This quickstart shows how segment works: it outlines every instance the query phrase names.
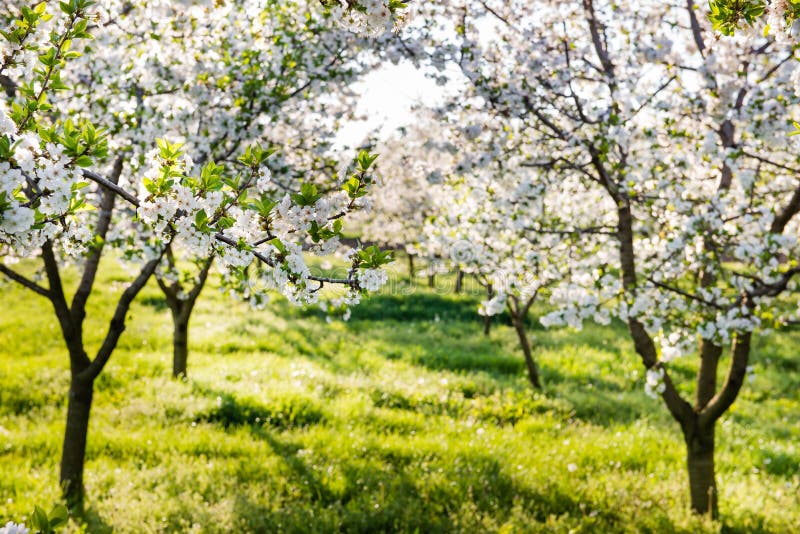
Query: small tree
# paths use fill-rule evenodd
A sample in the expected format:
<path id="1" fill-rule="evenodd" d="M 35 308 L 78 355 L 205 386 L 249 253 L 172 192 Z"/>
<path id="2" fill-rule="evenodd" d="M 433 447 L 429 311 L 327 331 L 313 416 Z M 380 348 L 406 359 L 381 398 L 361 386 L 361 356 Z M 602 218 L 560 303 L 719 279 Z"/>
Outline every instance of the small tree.
<path id="1" fill-rule="evenodd" d="M 436 214 L 425 228 L 429 239 L 446 251 L 448 260 L 463 272 L 473 274 L 487 291 L 487 299 L 482 302 L 479 312 L 484 318 L 484 331 L 488 334 L 491 316 L 507 311 L 518 338 L 525 361 L 529 382 L 534 389 L 542 389 L 542 380 L 526 324 L 531 308 L 549 288 L 589 268 L 592 248 L 585 237 L 594 232 L 581 220 L 587 217 L 572 207 L 588 200 L 575 194 L 570 205 L 563 205 L 559 177 L 547 177 L 544 170 L 524 165 L 525 161 L 519 157 L 519 146 L 514 140 L 519 133 L 508 127 L 500 127 L 490 114 L 460 115 L 467 122 L 453 134 L 462 157 L 450 172 L 452 178 L 436 191 Z M 555 213 L 572 223 L 572 230 L 550 231 L 546 228 Z M 581 265 L 579 269 L 563 269 L 566 264 Z M 604 313 L 599 319 L 609 321 L 608 315 Z"/>

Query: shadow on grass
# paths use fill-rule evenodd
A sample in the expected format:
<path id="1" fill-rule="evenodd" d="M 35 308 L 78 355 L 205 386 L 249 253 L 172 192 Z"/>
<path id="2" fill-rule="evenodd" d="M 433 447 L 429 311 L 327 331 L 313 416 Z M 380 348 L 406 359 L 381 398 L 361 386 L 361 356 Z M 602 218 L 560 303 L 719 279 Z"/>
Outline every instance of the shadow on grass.
<path id="1" fill-rule="evenodd" d="M 400 359 L 414 365 L 437 371 L 443 370 L 466 373 L 485 373 L 500 379 L 520 375 L 525 368 L 521 355 L 509 354 L 500 343 L 490 338 L 473 338 L 459 334 L 472 325 L 442 325 L 429 335 L 434 339 L 424 339 L 429 343 L 423 343 L 417 338 L 399 329 L 384 329 L 378 333 L 380 341 L 389 348 L 384 355 L 387 359 Z M 436 343 L 436 337 L 447 338 L 445 343 Z"/>
<path id="2" fill-rule="evenodd" d="M 468 295 L 438 294 L 427 291 L 409 294 L 382 294 L 372 295 L 365 299 L 357 306 L 353 308 L 351 321 L 378 322 L 387 321 L 410 322 L 443 321 L 441 322 L 453 321 L 475 323 L 476 326 L 482 323 L 482 319 L 478 314 L 479 298 Z M 299 313 L 303 316 L 308 317 L 325 318 L 325 313 L 317 308 L 306 308 Z M 510 324 L 508 316 L 505 312 L 494 318 L 494 324 Z"/>
<path id="3" fill-rule="evenodd" d="M 217 405 L 206 412 L 197 415 L 194 422 L 205 422 L 218 424 L 225 428 L 241 426 L 248 426 L 252 428 L 257 428 L 264 425 L 280 429 L 298 428 L 321 422 L 324 418 L 324 413 L 321 407 L 309 398 L 281 396 L 266 403 L 258 402 L 252 399 L 241 399 L 228 392 L 212 389 L 194 382 L 191 387 L 195 392 L 217 400 Z"/>
<path id="4" fill-rule="evenodd" d="M 153 308 L 156 312 L 160 312 L 168 309 L 168 307 L 165 296 L 145 295 L 139 299 L 139 303 L 145 306 Z"/>
<path id="5" fill-rule="evenodd" d="M 90 507 L 84 511 L 81 517 L 74 518 L 75 522 L 79 525 L 84 528 L 86 532 L 100 534 L 110 534 L 114 532 L 114 530 L 112 526 L 102 518 L 94 508 Z"/>
<path id="6" fill-rule="evenodd" d="M 330 460 L 317 456 L 315 461 L 322 464 L 315 469 L 298 453 L 303 446 L 279 438 L 267 429 L 252 426 L 253 436 L 266 442 L 275 453 L 282 458 L 291 473 L 286 485 L 301 488 L 302 496 L 290 495 L 292 504 L 277 506 L 256 502 L 241 495 L 235 497 L 235 514 L 247 521 L 248 530 L 256 532 L 351 532 L 355 533 L 480 531 L 489 517 L 502 524 L 513 512 L 534 523 L 543 523 L 555 516 L 583 517 L 587 509 L 597 509 L 597 521 L 607 529 L 620 525 L 618 514 L 600 503 L 587 502 L 585 497 L 561 487 L 549 486 L 546 491 L 535 491 L 512 478 L 498 459 L 484 454 L 461 454 L 445 461 L 427 453 L 423 459 L 415 450 L 402 447 L 377 446 L 358 457 L 334 462 L 338 476 L 332 485 L 316 473 Z M 429 470 L 420 466 L 428 463 L 444 465 L 439 469 Z"/>

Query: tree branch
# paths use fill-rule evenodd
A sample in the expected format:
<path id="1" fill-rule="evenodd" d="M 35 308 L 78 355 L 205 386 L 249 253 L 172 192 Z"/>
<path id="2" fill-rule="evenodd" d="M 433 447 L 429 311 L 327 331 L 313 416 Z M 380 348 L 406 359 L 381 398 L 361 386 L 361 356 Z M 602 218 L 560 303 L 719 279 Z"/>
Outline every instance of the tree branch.
<path id="1" fill-rule="evenodd" d="M 704 51 L 705 49 L 705 44 L 702 36 L 702 32 L 694 8 L 695 5 L 694 0 L 687 0 L 687 8 L 690 20 L 690 24 L 694 40 L 699 52 L 702 57 L 705 57 Z"/>
<path id="2" fill-rule="evenodd" d="M 57 261 L 53 252 L 52 242 L 48 240 L 42 247 L 42 255 L 48 279 L 50 298 L 61 327 L 63 337 L 69 352 L 71 368 L 74 372 L 83 370 L 89 365 L 90 361 L 83 348 L 82 331 L 75 326 L 64 292 Z"/>
<path id="3" fill-rule="evenodd" d="M 84 176 L 105 188 L 109 189 L 136 207 L 140 206 L 139 199 L 112 182 L 96 173 L 83 169 Z M 343 279 L 309 276 L 308 279 L 320 282 L 347 285 L 351 287 L 357 287 L 357 281 L 352 278 Z M 212 237 L 216 240 L 227 245 L 238 248 L 238 243 L 230 238 L 221 233 L 217 233 Z M 262 254 L 256 251 L 250 251 L 254 256 L 262 262 L 269 266 L 274 268 L 275 264 L 268 258 Z"/>
<path id="4" fill-rule="evenodd" d="M 187 300 L 192 303 L 198 298 L 205 284 L 215 256 L 211 255 L 205 261 L 199 273 L 198 281 L 189 292 Z"/>
<path id="5" fill-rule="evenodd" d="M 702 424 L 713 423 L 731 406 L 736 399 L 743 383 L 749 358 L 751 339 L 752 334 L 748 332 L 737 333 L 733 346 L 731 363 L 728 374 L 721 390 L 708 403 L 699 415 Z"/>
<path id="6" fill-rule="evenodd" d="M 747 151 L 742 152 L 743 155 L 757 160 L 767 164 L 790 172 L 794 174 L 800 174 L 800 169 L 776 162 L 775 162 L 757 154 L 752 153 Z"/>
<path id="7" fill-rule="evenodd" d="M 12 280 L 42 296 L 50 299 L 50 292 L 46 289 L 28 278 L 20 274 L 1 263 L 0 264 L 0 273 L 2 273 Z"/>
<path id="8" fill-rule="evenodd" d="M 789 202 L 780 212 L 776 214 L 770 229 L 770 233 L 780 234 L 784 231 L 786 226 L 797 213 L 800 212 L 800 186 L 794 192 Z"/>
<path id="9" fill-rule="evenodd" d="M 597 55 L 603 68 L 605 74 L 609 80 L 614 80 L 614 66 L 610 58 L 607 50 L 600 36 L 601 24 L 597 19 L 593 4 L 593 0 L 583 0 L 583 6 L 586 13 L 593 44 Z"/>
<path id="10" fill-rule="evenodd" d="M 87 169 L 82 169 L 83 176 L 107 189 L 112 191 L 121 197 L 133 206 L 138 208 L 140 205 L 139 199 L 115 183 L 96 173 Z"/>
<path id="11" fill-rule="evenodd" d="M 680 289 L 657 281 L 650 277 L 646 280 L 657 287 L 677 294 L 689 299 L 719 310 L 726 310 L 727 308 L 716 303 L 709 301 Z"/>

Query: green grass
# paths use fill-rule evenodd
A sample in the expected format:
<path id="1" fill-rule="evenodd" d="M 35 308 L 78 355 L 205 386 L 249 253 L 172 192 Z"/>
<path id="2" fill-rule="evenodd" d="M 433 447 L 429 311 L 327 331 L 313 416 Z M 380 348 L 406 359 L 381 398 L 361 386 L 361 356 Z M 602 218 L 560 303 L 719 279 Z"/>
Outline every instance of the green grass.
<path id="1" fill-rule="evenodd" d="M 294 309 L 279 300 L 257 312 L 209 287 L 199 302 L 191 323 L 189 381 L 170 380 L 171 322 L 157 288 L 152 283 L 133 307 L 120 346 L 97 383 L 90 430 L 86 474 L 89 509 L 86 522 L 70 528 L 90 532 L 489 532 L 794 532 L 800 530 L 800 414 L 798 332 L 786 332 L 759 339 L 755 349 L 755 377 L 719 427 L 717 459 L 723 521 L 715 526 L 688 514 L 683 444 L 677 427 L 660 403 L 643 395 L 643 372 L 622 327 L 545 331 L 534 321 L 530 329 L 546 386 L 543 394 L 530 392 L 512 328 L 498 323 L 487 340 L 475 312 L 477 295 L 454 295 L 397 282 L 393 293 L 374 297 L 356 309 L 350 322 L 329 324 L 319 312 Z M 68 377 L 67 356 L 48 301 L 8 284 L 0 298 L 0 522 L 22 518 L 37 504 L 48 506 L 57 500 L 58 461 L 65 418 Z M 85 331 L 88 345 L 97 347 L 125 275 L 108 264 L 91 302 Z M 689 389 L 694 361 L 685 358 L 675 369 Z"/>

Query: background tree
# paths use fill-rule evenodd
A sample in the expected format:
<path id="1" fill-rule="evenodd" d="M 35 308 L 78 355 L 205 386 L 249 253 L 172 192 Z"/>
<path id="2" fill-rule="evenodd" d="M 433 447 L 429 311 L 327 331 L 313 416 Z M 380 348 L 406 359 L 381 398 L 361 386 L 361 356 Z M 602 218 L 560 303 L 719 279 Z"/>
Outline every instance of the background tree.
<path id="1" fill-rule="evenodd" d="M 360 227 L 361 236 L 365 241 L 378 244 L 383 247 L 403 251 L 407 254 L 409 276 L 413 280 L 415 272 L 414 258 L 420 254 L 419 244 L 427 217 L 432 215 L 437 187 L 445 178 L 444 174 L 452 165 L 455 147 L 446 140 L 444 129 L 432 115 L 419 110 L 417 123 L 402 128 L 395 134 L 375 147 L 375 151 L 382 155 L 376 164 L 381 180 L 380 185 L 370 197 L 370 210 L 362 215 L 358 215 L 353 219 Z"/>
<path id="2" fill-rule="evenodd" d="M 448 173 L 452 177 L 437 191 L 436 214 L 426 226 L 427 236 L 446 252 L 448 261 L 458 266 L 460 271 L 474 275 L 487 290 L 487 299 L 482 302 L 479 312 L 485 318 L 484 329 L 488 333 L 490 317 L 507 311 L 518 338 L 525 360 L 529 382 L 534 389 L 542 389 L 542 380 L 526 325 L 531 308 L 551 286 L 575 276 L 591 266 L 594 250 L 585 236 L 602 230 L 589 228 L 582 207 L 589 199 L 583 198 L 579 187 L 572 187 L 566 197 L 560 175 L 546 176 L 547 171 L 520 157 L 517 132 L 490 114 L 470 113 L 459 115 L 459 124 L 464 124 L 453 134 L 460 158 Z M 570 222 L 570 229 L 548 231 L 549 226 L 556 217 Z M 606 312 L 601 312 L 600 321 L 607 323 L 609 319 Z M 563 269 L 568 264 L 581 267 Z"/>

